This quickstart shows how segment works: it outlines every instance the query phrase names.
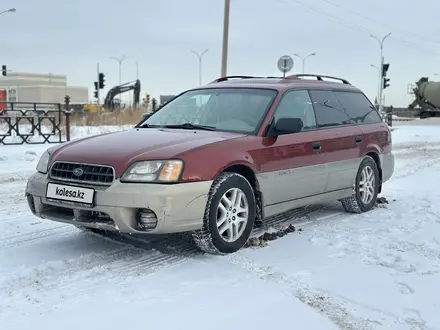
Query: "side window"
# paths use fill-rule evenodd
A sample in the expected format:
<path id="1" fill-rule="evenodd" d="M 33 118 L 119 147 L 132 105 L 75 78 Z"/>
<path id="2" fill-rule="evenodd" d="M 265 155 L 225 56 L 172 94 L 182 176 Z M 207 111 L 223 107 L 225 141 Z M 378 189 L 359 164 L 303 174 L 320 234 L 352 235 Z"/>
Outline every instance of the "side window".
<path id="1" fill-rule="evenodd" d="M 333 91 L 319 90 L 310 90 L 310 93 L 313 104 L 315 110 L 317 123 L 318 127 L 330 127 L 351 124 L 352 122 L 346 113 L 343 107 Z"/>
<path id="2" fill-rule="evenodd" d="M 316 129 L 316 122 L 315 115 L 310 97 L 306 90 L 296 90 L 288 92 L 284 95 L 275 111 L 274 115 L 275 121 L 282 117 L 295 118 L 301 118 L 303 122 L 303 131 L 305 130 Z"/>
<path id="3" fill-rule="evenodd" d="M 381 122 L 381 119 L 375 108 L 367 98 L 366 96 L 361 93 L 357 92 L 335 92 L 336 95 L 346 110 L 346 111 L 353 121 L 359 124 L 365 124 L 376 123 Z"/>

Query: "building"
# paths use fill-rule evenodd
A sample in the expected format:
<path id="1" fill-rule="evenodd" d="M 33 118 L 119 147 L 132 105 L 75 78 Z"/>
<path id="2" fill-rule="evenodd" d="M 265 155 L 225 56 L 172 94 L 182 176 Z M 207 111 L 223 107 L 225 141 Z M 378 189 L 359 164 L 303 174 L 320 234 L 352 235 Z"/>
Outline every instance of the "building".
<path id="1" fill-rule="evenodd" d="M 41 74 L 25 73 L 11 72 L 6 76 L 0 77 L 0 90 L 6 90 L 7 96 L 7 101 L 12 102 L 52 103 L 64 103 L 64 98 L 67 94 L 70 96 L 72 104 L 87 104 L 89 96 L 88 91 L 88 87 L 73 87 L 67 85 L 67 76 L 51 74 Z"/>

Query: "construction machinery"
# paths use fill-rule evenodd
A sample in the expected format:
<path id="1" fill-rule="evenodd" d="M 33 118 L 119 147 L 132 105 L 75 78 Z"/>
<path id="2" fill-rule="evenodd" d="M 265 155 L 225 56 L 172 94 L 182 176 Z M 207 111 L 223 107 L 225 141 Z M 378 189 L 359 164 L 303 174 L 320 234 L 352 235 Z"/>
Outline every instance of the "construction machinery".
<path id="1" fill-rule="evenodd" d="M 83 107 L 83 111 L 89 113 L 96 113 L 100 112 L 104 110 L 108 111 L 112 111 L 120 108 L 120 101 L 114 99 L 117 95 L 133 90 L 133 105 L 138 105 L 140 101 L 140 97 L 141 85 L 140 80 L 134 80 L 136 81 L 126 83 L 112 87 L 108 92 L 105 98 L 102 106 L 98 106 L 97 104 L 87 104 Z"/>
<path id="2" fill-rule="evenodd" d="M 133 90 L 133 105 L 138 105 L 140 101 L 141 84 L 139 79 L 135 80 L 137 81 L 127 83 L 120 85 L 114 87 L 109 90 L 104 100 L 104 108 L 109 111 L 113 111 L 116 108 L 120 108 L 120 103 L 114 100 L 117 95 L 124 93 L 128 91 Z"/>
<path id="3" fill-rule="evenodd" d="M 418 81 L 417 81 L 412 89 L 411 93 L 414 97 L 414 100 L 408 107 L 410 111 L 414 111 L 416 116 L 422 119 L 433 117 L 440 117 L 440 81 L 430 81 L 427 77 L 423 77 Z"/>

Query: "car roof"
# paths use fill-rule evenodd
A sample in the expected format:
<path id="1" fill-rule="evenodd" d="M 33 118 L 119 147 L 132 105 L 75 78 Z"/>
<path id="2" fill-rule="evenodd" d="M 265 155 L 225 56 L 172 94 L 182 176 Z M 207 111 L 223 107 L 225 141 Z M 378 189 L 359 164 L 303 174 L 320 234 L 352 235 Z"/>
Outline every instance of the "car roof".
<path id="1" fill-rule="evenodd" d="M 315 74 L 298 74 L 285 77 L 265 77 L 243 76 L 228 76 L 219 78 L 204 86 L 194 89 L 219 88 L 257 88 L 274 89 L 280 91 L 296 88 L 304 88 L 311 89 L 318 88 L 338 90 L 353 91 L 361 92 L 360 90 L 351 84 L 348 80 L 341 78 L 331 76 Z"/>

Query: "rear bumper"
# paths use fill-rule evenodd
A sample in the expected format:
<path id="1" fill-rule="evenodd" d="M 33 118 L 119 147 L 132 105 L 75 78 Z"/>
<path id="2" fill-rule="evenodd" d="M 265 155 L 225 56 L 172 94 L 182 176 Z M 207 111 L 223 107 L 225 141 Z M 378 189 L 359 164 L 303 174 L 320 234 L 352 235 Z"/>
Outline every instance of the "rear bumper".
<path id="1" fill-rule="evenodd" d="M 394 172 L 395 162 L 394 154 L 393 154 L 391 150 L 390 152 L 382 154 L 380 157 L 380 160 L 382 172 L 382 181 L 383 183 L 389 180 L 392 176 Z"/>
<path id="2" fill-rule="evenodd" d="M 87 227 L 118 231 L 126 233 L 140 233 L 163 234 L 196 230 L 202 227 L 205 208 L 212 181 L 205 181 L 192 183 L 172 184 L 135 184 L 121 183 L 118 179 L 109 187 L 100 188 L 92 187 L 96 189 L 93 207 L 50 200 L 46 199 L 46 187 L 49 182 L 63 184 L 62 182 L 50 181 L 46 175 L 35 173 L 28 181 L 26 192 L 30 209 L 35 215 L 41 218 Z M 157 220 L 157 226 L 153 229 L 147 231 L 138 226 L 137 219 L 140 209 L 148 209 L 155 213 Z M 83 188 L 92 188 L 87 186 Z"/>

